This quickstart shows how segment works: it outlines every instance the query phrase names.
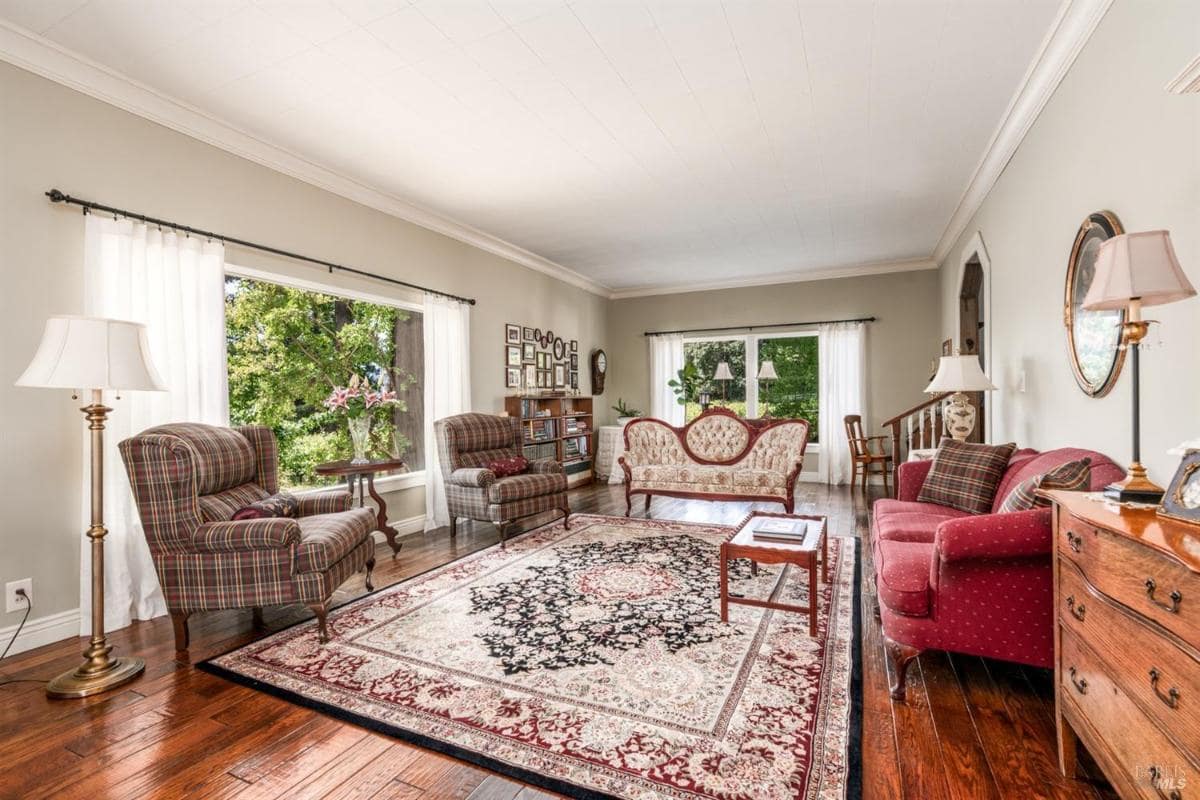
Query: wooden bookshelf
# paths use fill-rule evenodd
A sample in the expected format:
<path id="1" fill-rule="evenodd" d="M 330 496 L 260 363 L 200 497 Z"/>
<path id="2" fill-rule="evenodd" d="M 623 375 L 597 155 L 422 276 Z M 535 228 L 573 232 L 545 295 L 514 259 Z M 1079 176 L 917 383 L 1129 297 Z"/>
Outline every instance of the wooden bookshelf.
<path id="1" fill-rule="evenodd" d="M 527 396 L 513 395 L 505 398 L 505 412 L 520 419 L 523 436 L 523 454 L 530 460 L 552 458 L 562 464 L 567 473 L 568 485 L 572 487 L 590 483 L 594 477 L 593 463 L 595 444 L 595 425 L 593 419 L 593 398 L 589 396 Z"/>

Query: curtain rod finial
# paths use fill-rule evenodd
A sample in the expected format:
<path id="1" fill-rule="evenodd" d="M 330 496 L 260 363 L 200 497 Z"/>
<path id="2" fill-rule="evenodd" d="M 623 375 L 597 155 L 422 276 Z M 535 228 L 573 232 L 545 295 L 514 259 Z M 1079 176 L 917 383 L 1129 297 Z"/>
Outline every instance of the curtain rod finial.
<path id="1" fill-rule="evenodd" d="M 69 196 L 57 189 L 52 189 L 45 193 L 51 202 L 58 203 L 69 199 Z"/>

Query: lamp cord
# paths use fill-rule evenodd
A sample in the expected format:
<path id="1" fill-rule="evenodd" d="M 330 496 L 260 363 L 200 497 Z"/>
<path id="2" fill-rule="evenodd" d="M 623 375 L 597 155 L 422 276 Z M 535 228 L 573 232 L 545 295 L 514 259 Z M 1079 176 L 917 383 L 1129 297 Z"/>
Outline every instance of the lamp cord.
<path id="1" fill-rule="evenodd" d="M 24 591 L 20 591 L 21 596 L 25 598 L 26 602 L 26 607 L 25 612 L 12 637 L 0 657 L 0 662 L 6 657 L 14 644 L 27 620 L 32 610 L 32 603 Z M 11 678 L 13 679 L 0 680 L 0 687 L 15 683 L 29 682 L 34 683 L 48 683 L 48 680 L 40 679 L 23 679 Z"/>

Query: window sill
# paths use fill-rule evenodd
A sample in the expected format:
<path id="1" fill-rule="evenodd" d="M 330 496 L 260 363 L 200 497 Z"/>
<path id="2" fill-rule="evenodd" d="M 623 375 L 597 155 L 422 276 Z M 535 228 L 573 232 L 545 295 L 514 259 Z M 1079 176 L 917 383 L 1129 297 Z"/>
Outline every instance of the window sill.
<path id="1" fill-rule="evenodd" d="M 425 486 L 425 470 L 383 476 L 375 479 L 374 484 L 377 493 L 387 493 Z M 345 483 L 316 488 L 296 493 L 300 496 L 330 491 L 336 489 L 340 486 L 344 488 Z"/>

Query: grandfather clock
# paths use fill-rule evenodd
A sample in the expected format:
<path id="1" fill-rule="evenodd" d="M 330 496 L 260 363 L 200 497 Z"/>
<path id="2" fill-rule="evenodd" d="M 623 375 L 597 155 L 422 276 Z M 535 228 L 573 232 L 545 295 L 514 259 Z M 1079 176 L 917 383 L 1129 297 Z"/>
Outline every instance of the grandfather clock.
<path id="1" fill-rule="evenodd" d="M 603 394 L 605 385 L 605 380 L 607 369 L 607 357 L 604 349 L 598 349 L 591 354 L 591 373 L 592 395 L 598 395 Z"/>

